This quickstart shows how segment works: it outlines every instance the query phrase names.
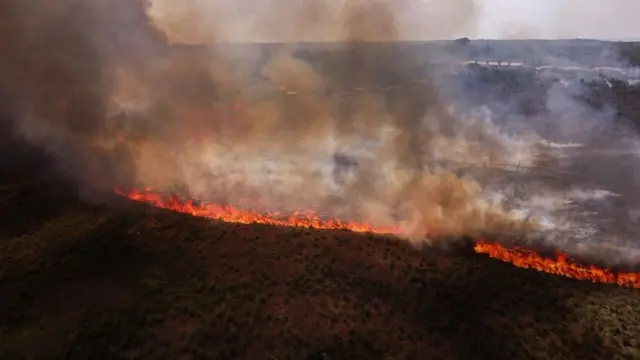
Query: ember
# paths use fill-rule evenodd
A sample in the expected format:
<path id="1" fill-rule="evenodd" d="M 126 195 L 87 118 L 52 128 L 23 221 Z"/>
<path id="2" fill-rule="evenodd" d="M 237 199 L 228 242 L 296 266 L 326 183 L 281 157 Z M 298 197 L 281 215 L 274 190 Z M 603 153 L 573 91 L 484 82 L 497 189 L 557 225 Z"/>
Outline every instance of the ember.
<path id="1" fill-rule="evenodd" d="M 297 212 L 285 217 L 275 212 L 261 212 L 242 210 L 229 205 L 197 204 L 191 200 L 185 200 L 175 196 L 164 196 L 149 190 L 137 190 L 127 193 L 115 190 L 119 194 L 135 201 L 148 203 L 157 207 L 201 217 L 229 222 L 248 224 L 255 223 L 281 226 L 323 229 L 347 230 L 355 232 L 367 232 L 379 234 L 401 234 L 401 229 L 394 228 L 375 227 L 369 224 L 350 221 L 342 221 L 338 219 L 323 219 L 312 212 Z M 591 266 L 585 266 L 569 261 L 565 254 L 558 253 L 556 259 L 544 257 L 530 250 L 506 248 L 498 244 L 479 241 L 474 247 L 474 251 L 512 264 L 522 268 L 530 268 L 552 274 L 559 275 L 581 280 L 589 280 L 595 282 L 617 284 L 622 286 L 640 288 L 640 273 L 616 273 L 609 269 L 602 269 Z"/>

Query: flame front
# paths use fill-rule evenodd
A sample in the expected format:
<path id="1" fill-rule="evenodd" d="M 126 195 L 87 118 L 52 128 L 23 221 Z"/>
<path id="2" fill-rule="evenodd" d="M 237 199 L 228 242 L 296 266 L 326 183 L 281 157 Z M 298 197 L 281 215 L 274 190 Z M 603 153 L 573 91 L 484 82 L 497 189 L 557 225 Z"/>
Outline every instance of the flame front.
<path id="1" fill-rule="evenodd" d="M 338 219 L 323 219 L 313 212 L 297 212 L 285 217 L 273 212 L 262 212 L 242 210 L 229 205 L 197 204 L 191 200 L 184 200 L 176 196 L 164 196 L 149 190 L 135 190 L 128 193 L 116 189 L 116 193 L 132 200 L 147 203 L 157 207 L 201 217 L 235 223 L 250 224 L 254 223 L 274 225 L 279 226 L 342 230 L 364 233 L 388 234 L 401 235 L 403 231 L 398 227 L 375 227 L 369 224 L 352 221 L 342 221 Z M 529 268 L 548 273 L 577 279 L 603 283 L 616 284 L 623 286 L 640 288 L 640 273 L 616 273 L 609 269 L 603 269 L 592 266 L 585 266 L 569 261 L 565 254 L 557 253 L 556 259 L 544 257 L 530 250 L 506 248 L 499 244 L 480 241 L 473 247 L 477 253 L 486 254 L 492 258 L 501 260 L 522 268 Z"/>
<path id="2" fill-rule="evenodd" d="M 492 258 L 501 260 L 522 268 L 529 268 L 548 273 L 563 276 L 580 280 L 588 280 L 595 282 L 614 284 L 630 287 L 640 288 L 640 273 L 616 273 L 609 269 L 603 269 L 592 266 L 588 266 L 582 265 L 569 261 L 566 254 L 560 253 L 556 253 L 556 259 L 543 257 L 533 251 L 524 249 L 510 249 L 495 243 L 487 243 L 480 241 L 474 247 L 475 252 L 486 254 Z"/>
<path id="3" fill-rule="evenodd" d="M 229 205 L 197 204 L 191 200 L 183 200 L 176 196 L 167 197 L 150 191 L 135 190 L 129 193 L 116 190 L 117 193 L 130 199 L 151 204 L 157 207 L 201 217 L 235 223 L 251 224 L 256 223 L 280 226 L 322 229 L 347 230 L 361 233 L 392 234 L 400 234 L 401 230 L 397 227 L 374 227 L 369 224 L 352 221 L 342 221 L 338 219 L 323 219 L 315 213 L 307 211 L 299 211 L 285 217 L 273 212 L 262 212 L 242 210 Z"/>

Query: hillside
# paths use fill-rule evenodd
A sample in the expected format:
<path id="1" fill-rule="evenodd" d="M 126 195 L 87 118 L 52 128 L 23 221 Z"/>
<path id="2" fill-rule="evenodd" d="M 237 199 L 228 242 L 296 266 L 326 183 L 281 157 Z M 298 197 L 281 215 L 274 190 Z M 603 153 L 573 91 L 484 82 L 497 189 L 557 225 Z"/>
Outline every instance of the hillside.
<path id="1" fill-rule="evenodd" d="M 640 357 L 639 292 L 635 290 L 571 280 L 522 269 L 462 249 L 446 252 L 429 249 L 418 250 L 399 240 L 335 231 L 321 231 L 219 223 L 152 208 L 115 197 L 104 206 L 79 201 L 72 190 L 58 181 L 15 172 L 0 185 L 0 255 L 0 325 L 0 358 L 112 358 L 379 359 L 628 359 Z"/>

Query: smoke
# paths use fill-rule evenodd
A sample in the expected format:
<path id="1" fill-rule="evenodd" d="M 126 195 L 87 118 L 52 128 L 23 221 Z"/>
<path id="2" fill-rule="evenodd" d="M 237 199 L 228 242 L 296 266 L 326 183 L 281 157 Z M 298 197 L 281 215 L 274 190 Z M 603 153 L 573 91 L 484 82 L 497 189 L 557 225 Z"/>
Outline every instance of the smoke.
<path id="1" fill-rule="evenodd" d="M 25 2 L 9 0 L 0 4 L 0 50 L 3 55 L 0 61 L 0 110 L 9 121 L 8 125 L 26 141 L 43 149 L 56 160 L 54 165 L 79 183 L 105 187 L 116 179 L 126 177 L 128 172 L 126 156 L 116 156 L 111 152 L 104 151 L 100 147 L 111 125 L 106 117 L 111 90 L 111 73 L 118 62 L 126 63 L 133 69 L 163 46 L 163 36 L 149 26 L 144 9 L 139 3 L 131 1 L 106 2 L 64 1 L 53 3 L 42 1 Z M 20 149 L 15 149 L 6 156 L 20 156 Z"/>
<path id="2" fill-rule="evenodd" d="M 479 2 L 472 0 L 406 0 L 397 2 L 376 0 L 341 0 L 267 1 L 257 2 L 248 0 L 211 2 L 200 0 L 178 3 L 167 0 L 152 0 L 149 14 L 168 36 L 171 42 L 185 44 L 221 43 L 320 42 L 334 42 L 352 38 L 374 41 L 420 41 L 464 36 L 475 32 L 480 8 Z"/>
<path id="3" fill-rule="evenodd" d="M 427 72 L 422 79 L 414 79 L 416 69 L 425 61 L 388 44 L 415 38 L 426 32 L 438 36 L 451 36 L 475 26 L 476 6 L 473 1 L 400 2 L 370 1 L 271 3 L 247 8 L 243 1 L 230 4 L 190 3 L 187 7 L 156 0 L 149 9 L 154 21 L 172 42 L 216 44 L 212 46 L 183 48 L 185 67 L 194 71 L 207 64 L 210 76 L 197 76 L 213 81 L 215 94 L 207 104 L 173 95 L 162 100 L 165 110 L 187 119 L 181 120 L 180 127 L 187 131 L 194 129 L 184 123 L 205 116 L 209 125 L 196 128 L 201 140 L 196 142 L 192 133 L 177 156 L 174 147 L 163 145 L 143 151 L 138 168 L 151 168 L 140 179 L 142 183 L 166 187 L 165 181 L 178 176 L 192 196 L 199 199 L 223 196 L 223 201 L 238 202 L 241 198 L 252 197 L 274 209 L 318 208 L 324 213 L 354 217 L 381 225 L 401 224 L 410 237 L 422 241 L 427 233 L 448 237 L 479 236 L 488 231 L 500 232 L 520 225 L 499 204 L 486 203 L 480 186 L 469 177 L 459 177 L 436 163 L 450 159 L 487 166 L 502 166 L 513 158 L 509 141 L 487 121 L 473 121 L 456 116 L 439 97 L 440 90 Z M 224 44 L 228 42 L 266 42 L 275 40 L 292 42 L 288 45 L 264 47 L 267 60 L 261 63 L 262 56 L 254 56 L 250 64 L 238 66 L 232 53 L 242 51 L 242 45 Z M 304 60 L 295 54 L 305 50 L 303 41 L 340 41 L 320 59 Z M 175 64 L 160 76 L 166 84 L 185 80 L 185 73 L 175 74 Z M 178 167 L 170 176 L 158 177 L 159 162 L 167 163 L 167 158 Z M 259 68 L 258 74 L 246 69 Z M 191 52 L 201 51 L 201 58 Z M 242 15 L 242 27 L 237 26 Z"/>
<path id="4" fill-rule="evenodd" d="M 520 179 L 514 181 L 510 169 L 541 169 L 540 161 L 563 147 L 541 140 L 545 125 L 561 129 L 561 140 L 588 141 L 598 130 L 595 121 L 589 129 L 579 119 L 591 116 L 570 91 L 555 85 L 545 92 L 553 118 L 563 117 L 557 124 L 542 120 L 532 125 L 512 114 L 513 106 L 502 100 L 505 115 L 519 130 L 509 132 L 497 121 L 496 108 L 472 112 L 457 110 L 451 103 L 471 104 L 462 91 L 442 73 L 433 72 L 424 64 L 434 59 L 458 61 L 449 48 L 434 47 L 425 55 L 400 42 L 425 37 L 449 38 L 475 31 L 481 10 L 475 1 L 344 1 L 216 2 L 194 1 L 179 3 L 155 0 L 146 6 L 135 0 L 101 1 L 24 2 L 11 0 L 3 3 L 0 26 L 1 42 L 0 81 L 1 108 L 23 139 L 44 149 L 66 175 L 82 188 L 101 189 L 133 185 L 180 192 L 195 199 L 235 203 L 248 199 L 262 208 L 284 212 L 311 208 L 325 215 L 367 221 L 380 226 L 401 225 L 410 240 L 424 244 L 427 236 L 439 239 L 488 236 L 518 237 L 548 225 L 555 230 L 569 222 L 548 220 L 558 213 L 538 199 L 556 189 L 535 179 L 523 181 L 527 196 L 517 196 Z"/>

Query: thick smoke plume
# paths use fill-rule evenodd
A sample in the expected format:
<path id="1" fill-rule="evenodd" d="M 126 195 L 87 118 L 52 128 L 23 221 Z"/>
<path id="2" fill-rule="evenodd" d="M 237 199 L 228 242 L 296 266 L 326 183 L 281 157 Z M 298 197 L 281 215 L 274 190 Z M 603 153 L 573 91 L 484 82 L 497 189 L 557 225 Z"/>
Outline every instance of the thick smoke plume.
<path id="1" fill-rule="evenodd" d="M 0 3 L 0 50 L 3 54 L 0 60 L 0 113 L 9 129 L 5 134 L 16 133 L 25 140 L 46 150 L 55 160 L 55 165 L 83 186 L 105 187 L 130 173 L 126 156 L 116 156 L 100 147 L 108 139 L 112 123 L 107 119 L 114 71 L 117 63 L 126 63 L 131 70 L 138 68 L 162 48 L 165 41 L 162 35 L 151 28 L 143 7 L 133 1 L 63 1 L 59 2 L 35 1 L 27 2 L 10 0 Z M 3 158 L 20 157 L 20 148 L 13 153 L 6 154 Z"/>
<path id="2" fill-rule="evenodd" d="M 472 180 L 427 164 L 428 158 L 454 156 L 467 162 L 502 164 L 508 160 L 502 139 L 485 126 L 454 117 L 439 96 L 438 90 L 426 73 L 423 80 L 412 79 L 419 60 L 401 53 L 387 44 L 414 38 L 426 26 L 411 20 L 410 11 L 416 11 L 417 2 L 346 1 L 339 4 L 320 1 L 310 1 L 303 4 L 271 4 L 265 9 L 242 10 L 242 2 L 229 7 L 191 4 L 189 8 L 175 7 L 166 2 L 156 2 L 149 12 L 155 15 L 156 24 L 171 39 L 185 43 L 213 42 L 218 44 L 189 59 L 191 70 L 207 64 L 217 93 L 213 104 L 205 110 L 185 99 L 190 104 L 178 112 L 194 119 L 205 113 L 213 133 L 206 140 L 186 146 L 177 162 L 181 168 L 186 186 L 194 197 L 204 198 L 219 192 L 229 197 L 260 197 L 262 203 L 275 208 L 316 207 L 327 213 L 340 213 L 383 225 L 402 223 L 411 237 L 422 238 L 430 232 L 445 236 L 478 236 L 487 230 L 502 231 L 518 225 L 502 208 L 491 206 L 482 199 L 480 187 Z M 258 62 L 259 74 L 252 74 L 233 64 L 232 45 L 221 44 L 230 39 L 259 42 L 277 39 L 292 41 L 292 45 L 272 49 L 265 64 Z M 421 12 L 432 17 L 433 31 L 447 29 L 451 34 L 472 24 L 475 15 L 473 1 L 461 1 L 454 7 L 451 3 L 433 2 Z M 309 39 L 340 40 L 341 45 L 335 54 L 314 64 L 292 55 L 299 48 L 295 44 Z M 236 27 L 225 25 L 246 12 L 260 14 L 242 24 L 259 39 L 250 38 Z M 266 78 L 266 89 L 255 88 L 251 75 Z M 209 17 L 202 27 L 183 26 L 197 21 L 201 13 Z M 270 179 L 267 169 L 258 169 L 268 161 L 276 164 Z M 403 85 L 392 89 L 387 88 L 397 82 Z M 227 113 L 231 99 L 236 102 Z M 175 74 L 161 76 L 166 81 Z M 173 98 L 166 101 L 182 105 Z"/>
<path id="3" fill-rule="evenodd" d="M 528 167 L 549 151 L 541 149 L 537 128 L 528 126 L 529 135 L 505 134 L 494 123 L 491 112 L 474 116 L 452 109 L 449 98 L 457 89 L 423 67 L 430 58 L 445 59 L 453 57 L 445 51 L 419 55 L 393 44 L 426 34 L 447 39 L 475 29 L 479 9 L 472 0 L 417 2 L 372 0 L 251 2 L 185 2 L 117 0 L 63 1 L 56 2 L 7 0 L 0 7 L 0 52 L 0 94 L 3 100 L 0 108 L 15 132 L 30 143 L 43 147 L 60 169 L 82 188 L 109 189 L 118 186 L 147 186 L 203 200 L 239 203 L 251 200 L 254 206 L 283 211 L 312 208 L 323 214 L 367 221 L 381 226 L 401 225 L 409 238 L 422 243 L 427 237 L 456 238 L 490 235 L 517 236 L 537 225 L 512 207 L 513 199 L 504 193 L 505 185 L 491 180 L 504 167 Z M 313 59 L 306 41 L 336 42 L 321 58 Z M 242 45 L 278 40 L 281 44 Z M 484 171 L 461 171 L 475 167 Z"/>

